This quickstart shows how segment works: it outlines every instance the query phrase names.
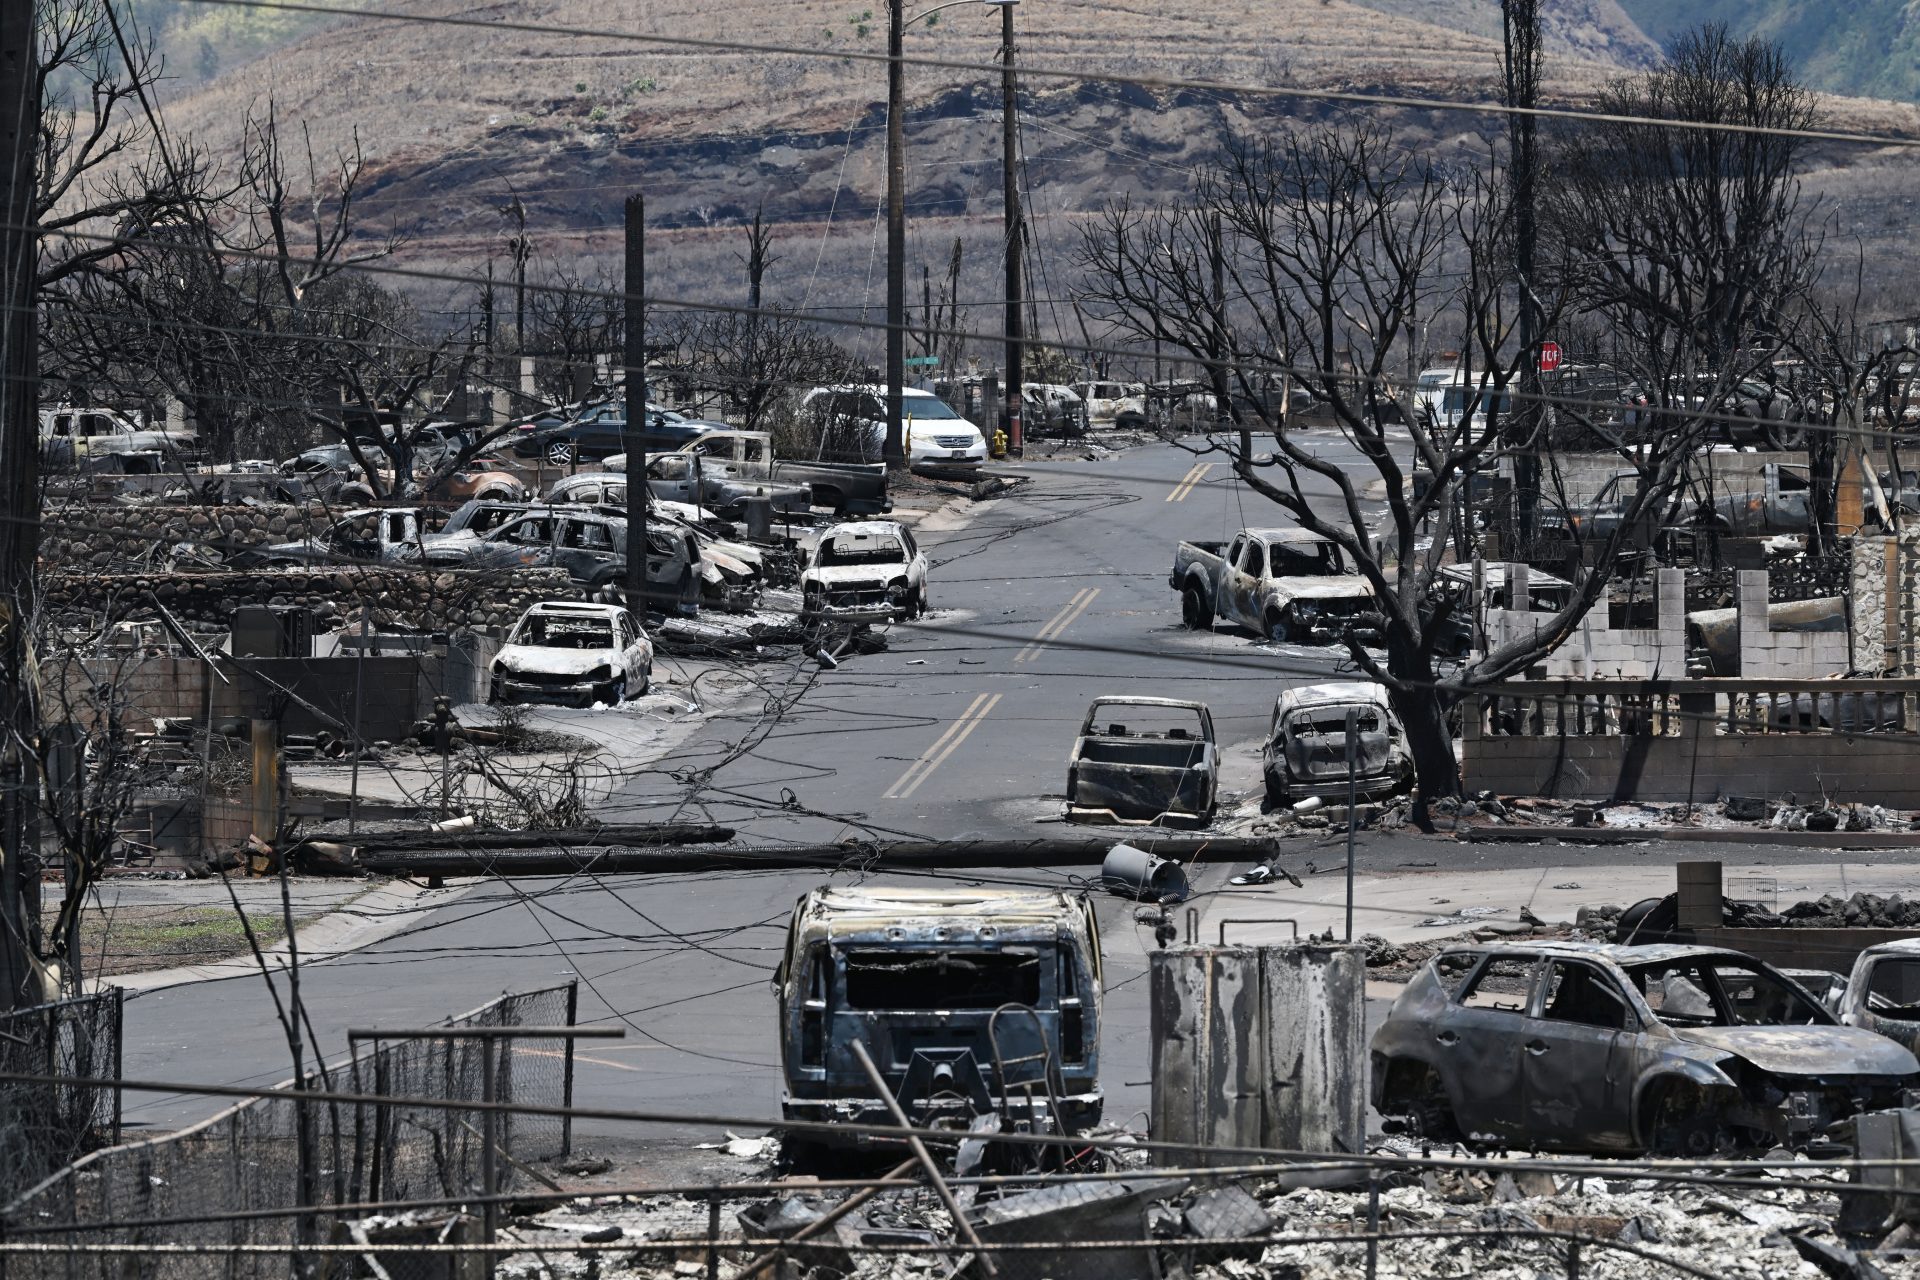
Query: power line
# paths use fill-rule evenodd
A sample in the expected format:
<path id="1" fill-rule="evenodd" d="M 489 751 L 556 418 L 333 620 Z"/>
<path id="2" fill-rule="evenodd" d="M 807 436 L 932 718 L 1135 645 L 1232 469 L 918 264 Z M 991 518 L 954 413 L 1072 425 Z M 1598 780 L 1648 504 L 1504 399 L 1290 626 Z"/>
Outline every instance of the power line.
<path id="1" fill-rule="evenodd" d="M 1424 110 L 1459 111 L 1505 117 L 1519 115 L 1580 122 L 1651 126 L 1697 132 L 1722 132 L 1879 146 L 1920 147 L 1920 138 L 1721 122 L 1697 121 L 1540 107 L 1522 108 L 1496 103 L 1270 85 L 1251 85 L 1177 77 L 1071 70 L 1022 63 L 1021 75 L 1080 82 L 1107 83 L 1165 90 L 1189 90 Z M 489 18 L 410 14 L 277 0 L 186 0 L 191 3 L 353 18 L 588 38 L 719 52 L 758 53 L 846 62 L 890 63 L 888 54 L 689 36 L 677 36 Z M 900 58 L 901 65 L 962 71 L 990 77 L 999 74 L 995 65 L 954 59 L 911 55 Z"/>

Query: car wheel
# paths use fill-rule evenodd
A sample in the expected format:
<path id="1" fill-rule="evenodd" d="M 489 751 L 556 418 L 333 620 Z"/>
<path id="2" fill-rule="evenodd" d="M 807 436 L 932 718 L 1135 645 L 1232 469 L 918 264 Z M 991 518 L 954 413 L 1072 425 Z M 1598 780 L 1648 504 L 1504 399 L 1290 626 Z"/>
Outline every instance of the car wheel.
<path id="1" fill-rule="evenodd" d="M 1182 612 L 1183 624 L 1190 630 L 1206 630 L 1213 624 L 1212 611 L 1203 594 L 1197 586 L 1189 585 L 1182 592 Z"/>
<path id="2" fill-rule="evenodd" d="M 1264 617 L 1264 632 L 1268 641 L 1275 643 L 1285 643 L 1290 637 L 1292 631 L 1284 615 L 1276 610 L 1269 610 Z"/>
<path id="3" fill-rule="evenodd" d="M 1658 1089 L 1651 1101 L 1649 1119 L 1645 1127 L 1652 1155 L 1681 1158 L 1706 1158 L 1714 1156 L 1730 1143 L 1730 1135 L 1718 1118 L 1711 1098 L 1688 1081 L 1675 1081 Z"/>
<path id="4" fill-rule="evenodd" d="M 1460 1140 L 1460 1131 L 1443 1083 L 1434 1068 L 1418 1064 L 1401 1064 L 1397 1071 L 1411 1074 L 1411 1078 L 1402 1087 L 1401 1108 L 1418 1136 L 1432 1142 L 1452 1142 Z"/>
<path id="5" fill-rule="evenodd" d="M 650 692 L 651 684 L 651 669 L 650 665 L 641 671 L 639 686 L 632 696 L 638 698 L 646 695 Z"/>
<path id="6" fill-rule="evenodd" d="M 1777 451 L 1797 450 L 1806 446 L 1807 429 L 1803 422 L 1772 419 L 1764 423 L 1761 430 L 1768 447 Z"/>
<path id="7" fill-rule="evenodd" d="M 909 596 L 904 612 L 904 620 L 909 621 L 917 620 L 922 617 L 926 610 L 925 597 L 925 590 L 924 585 Z"/>
<path id="8" fill-rule="evenodd" d="M 617 706 L 627 701 L 628 697 L 627 683 L 624 677 L 614 679 L 610 687 L 608 700 L 611 705 Z"/>
<path id="9" fill-rule="evenodd" d="M 573 464 L 578 452 L 575 442 L 561 440 L 551 442 L 546 446 L 545 455 L 548 462 L 556 466 L 567 466 Z"/>
<path id="10" fill-rule="evenodd" d="M 497 678 L 490 681 L 487 700 L 490 705 L 497 705 L 503 703 L 505 699 L 499 680 Z"/>

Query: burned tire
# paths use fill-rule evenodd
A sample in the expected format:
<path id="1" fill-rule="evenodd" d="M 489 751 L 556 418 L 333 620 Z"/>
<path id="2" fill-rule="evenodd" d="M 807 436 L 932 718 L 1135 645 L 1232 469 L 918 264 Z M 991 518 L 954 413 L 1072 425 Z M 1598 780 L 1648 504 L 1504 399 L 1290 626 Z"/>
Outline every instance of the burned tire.
<path id="1" fill-rule="evenodd" d="M 1398 1062 L 1389 1067 L 1396 1084 L 1387 1104 L 1406 1118 L 1409 1128 L 1415 1136 L 1434 1143 L 1453 1143 L 1461 1140 L 1461 1133 L 1443 1083 L 1434 1068 L 1418 1062 Z"/>
<path id="2" fill-rule="evenodd" d="M 1269 610 L 1265 615 L 1263 621 L 1263 629 L 1266 639 L 1274 644 L 1287 643 L 1293 631 L 1283 614 L 1276 610 Z"/>
<path id="3" fill-rule="evenodd" d="M 1213 614 L 1209 604 L 1197 586 L 1189 585 L 1182 591 L 1182 622 L 1187 629 L 1197 631 L 1210 629 L 1213 622 Z"/>
<path id="4" fill-rule="evenodd" d="M 1675 1080 L 1655 1087 L 1647 1102 L 1647 1117 L 1641 1129 L 1647 1136 L 1650 1154 L 1661 1157 L 1688 1159 L 1711 1158 L 1734 1145 L 1731 1135 L 1714 1110 L 1710 1095 L 1689 1081 Z"/>

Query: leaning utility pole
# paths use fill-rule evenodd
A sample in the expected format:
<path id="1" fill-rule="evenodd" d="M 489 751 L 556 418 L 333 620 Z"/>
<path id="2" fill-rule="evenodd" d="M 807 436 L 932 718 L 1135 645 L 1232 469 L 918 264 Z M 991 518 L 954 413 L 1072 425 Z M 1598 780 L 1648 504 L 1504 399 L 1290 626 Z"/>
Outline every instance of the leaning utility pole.
<path id="1" fill-rule="evenodd" d="M 1508 407 L 1504 442 L 1514 459 L 1514 527 L 1511 532 L 1520 552 L 1509 559 L 1530 558 L 1539 532 L 1540 475 L 1539 440 L 1542 417 L 1539 354 L 1543 323 L 1535 289 L 1537 156 L 1535 108 L 1541 62 L 1539 0 L 1502 0 L 1504 45 L 1503 52 L 1506 106 L 1517 109 L 1509 114 L 1510 154 L 1509 166 L 1515 233 L 1515 267 L 1519 288 L 1518 342 L 1522 353 L 1519 395 Z"/>
<path id="2" fill-rule="evenodd" d="M 907 459 L 903 423 L 904 406 L 906 305 L 905 301 L 904 114 L 903 55 L 904 33 L 904 0 L 889 0 L 887 150 L 887 242 L 886 427 L 882 457 L 888 469 L 904 469 Z"/>
<path id="3" fill-rule="evenodd" d="M 647 608 L 647 510 L 650 491 L 647 481 L 647 460 L 643 435 L 647 419 L 644 283 L 644 196 L 636 193 L 625 201 L 624 339 L 623 354 L 626 413 L 621 437 L 627 468 L 627 508 L 625 562 L 625 583 L 628 607 L 643 616 Z"/>
<path id="4" fill-rule="evenodd" d="M 33 577 L 38 548 L 40 515 L 35 304 L 38 238 L 34 229 L 35 151 L 39 119 L 32 5 L 28 0 L 6 0 L 0 7 L 0 1011 L 42 1002 L 33 961 L 39 921 L 37 822 L 39 787 L 35 756 L 38 718 L 28 666 L 32 656 L 27 631 L 33 607 Z"/>
<path id="5" fill-rule="evenodd" d="M 1023 456 L 1024 442 L 1022 418 L 1023 378 L 1022 252 L 1024 233 L 1017 169 L 1018 152 L 1014 25 L 1014 4 L 1002 4 L 1003 190 L 1006 246 L 1005 253 L 1005 308 L 1006 346 L 1005 403 L 1007 407 L 1008 449 L 1013 456 Z"/>

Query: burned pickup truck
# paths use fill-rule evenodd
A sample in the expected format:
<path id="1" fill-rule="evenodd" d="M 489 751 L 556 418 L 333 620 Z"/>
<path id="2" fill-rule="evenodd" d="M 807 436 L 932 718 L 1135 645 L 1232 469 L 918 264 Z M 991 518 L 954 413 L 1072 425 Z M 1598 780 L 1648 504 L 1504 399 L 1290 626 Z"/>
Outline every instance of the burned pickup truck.
<path id="1" fill-rule="evenodd" d="M 1051 890 L 943 889 L 871 887 L 817 889 L 800 898 L 791 918 L 786 948 L 773 982 L 779 1008 L 784 1116 L 791 1121 L 892 1124 L 851 1046 L 861 1041 L 912 1124 L 967 1134 L 978 1117 L 997 1116 L 1003 1131 L 1076 1133 L 1099 1122 L 1103 1101 L 1098 1082 L 1102 978 L 1098 928 L 1086 896 Z M 867 1138 L 851 1133 L 838 1145 L 865 1145 Z"/>
<path id="2" fill-rule="evenodd" d="M 1719 1153 L 1850 1144 L 1852 1119 L 1861 1113 L 1910 1105 L 1920 1084 L 1920 1063 L 1907 1048 L 1871 1031 L 1843 1025 L 1808 992 L 1773 968 L 1736 952 L 1701 946 L 1543 942 L 1463 947 L 1439 954 L 1411 980 L 1374 1036 L 1371 1051 L 1373 1102 L 1383 1115 L 1406 1116 L 1424 1136 L 1576 1151 L 1709 1157 Z"/>
<path id="3" fill-rule="evenodd" d="M 1211 714 L 1204 703 L 1145 697 L 1108 696 L 1096 699 L 1089 709 L 1069 760 L 1065 816 L 1069 821 L 1103 824 L 1205 827 L 1211 822 L 1216 808 L 1219 763 Z"/>
<path id="4" fill-rule="evenodd" d="M 1276 643 L 1336 640 L 1348 634 L 1376 634 L 1382 622 L 1371 585 L 1352 568 L 1337 543 L 1300 528 L 1246 529 L 1229 543 L 1182 541 L 1177 548 L 1168 583 L 1181 595 L 1183 625 L 1192 630 L 1210 630 L 1217 619 L 1243 626 Z"/>

